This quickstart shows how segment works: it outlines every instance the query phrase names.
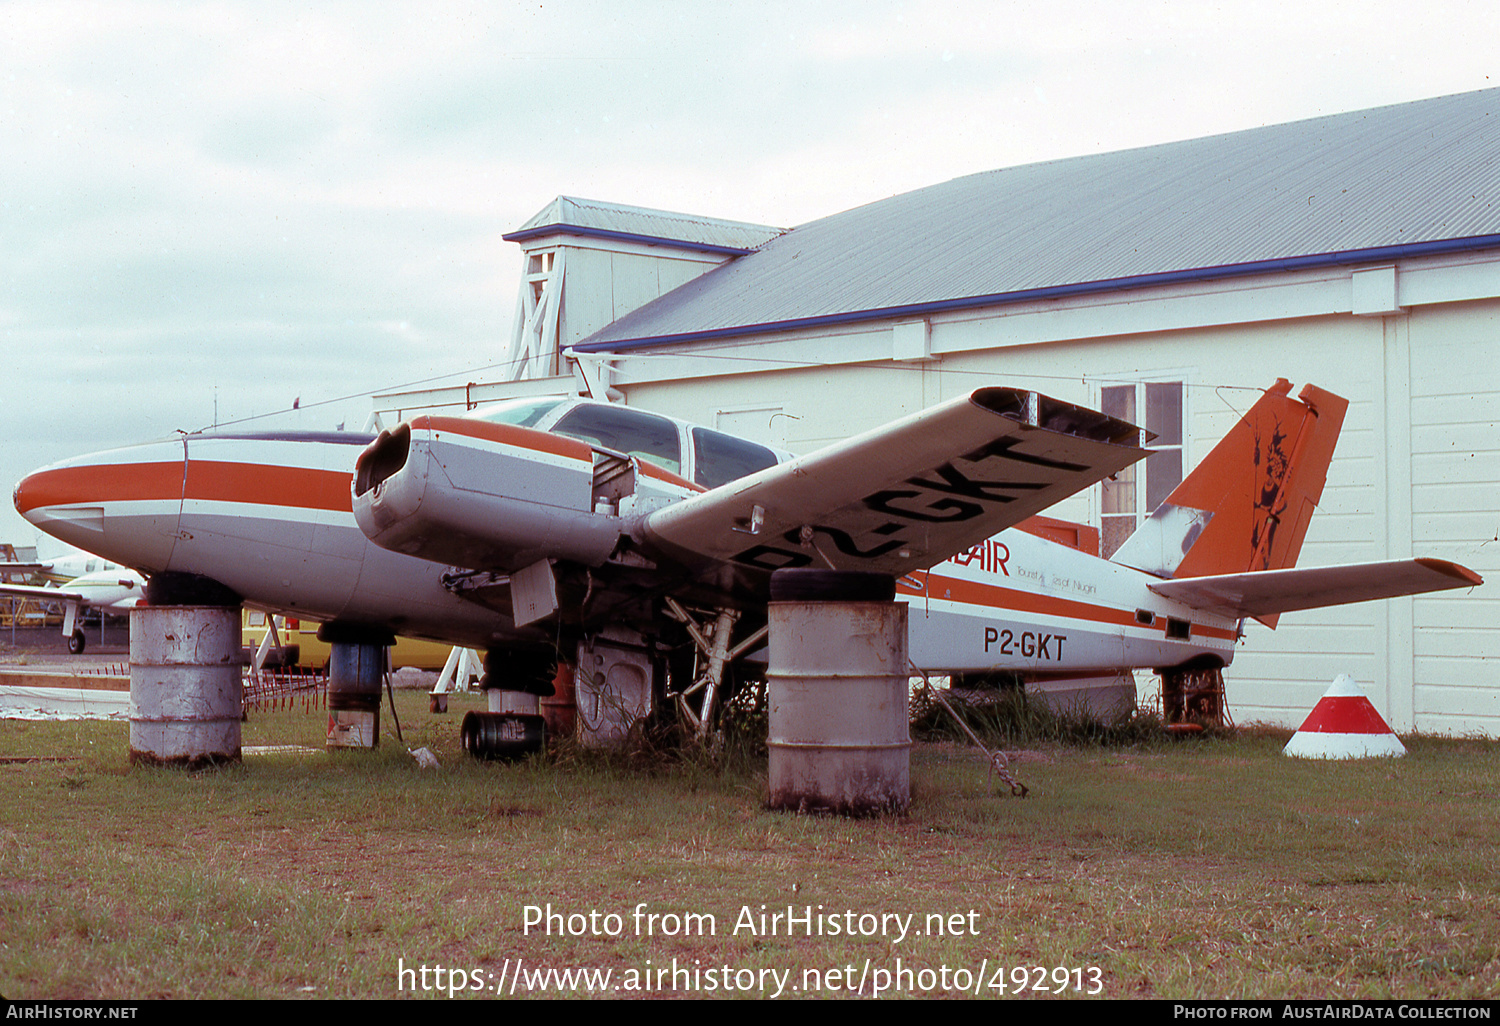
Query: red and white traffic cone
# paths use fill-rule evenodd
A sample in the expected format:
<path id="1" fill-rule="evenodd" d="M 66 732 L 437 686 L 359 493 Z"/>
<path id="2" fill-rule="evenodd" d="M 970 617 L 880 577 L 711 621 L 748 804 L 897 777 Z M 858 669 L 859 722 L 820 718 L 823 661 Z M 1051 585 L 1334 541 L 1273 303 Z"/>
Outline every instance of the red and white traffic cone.
<path id="1" fill-rule="evenodd" d="M 1282 751 L 1285 755 L 1304 758 L 1345 759 L 1376 757 L 1398 757 L 1406 754 L 1406 749 L 1357 684 L 1348 674 L 1338 676 Z"/>

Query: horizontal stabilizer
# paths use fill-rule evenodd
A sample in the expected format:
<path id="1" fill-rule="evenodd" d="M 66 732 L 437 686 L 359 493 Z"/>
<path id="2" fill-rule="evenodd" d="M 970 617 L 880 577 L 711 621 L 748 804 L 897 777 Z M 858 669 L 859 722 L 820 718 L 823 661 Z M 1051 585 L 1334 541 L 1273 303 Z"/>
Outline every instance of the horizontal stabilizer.
<path id="1" fill-rule="evenodd" d="M 1442 560 L 1425 558 L 1314 568 L 1291 568 L 1159 581 L 1147 585 L 1152 592 L 1215 614 L 1236 618 L 1247 617 L 1261 618 L 1285 612 L 1482 585 L 1480 576 L 1460 565 Z"/>
<path id="2" fill-rule="evenodd" d="M 1132 424 L 1025 390 L 986 387 L 878 429 L 733 482 L 649 514 L 641 530 L 646 542 L 684 562 L 728 562 L 744 570 L 763 571 L 806 566 L 872 571 L 897 575 L 931 566 L 1144 458 L 1143 432 Z"/>

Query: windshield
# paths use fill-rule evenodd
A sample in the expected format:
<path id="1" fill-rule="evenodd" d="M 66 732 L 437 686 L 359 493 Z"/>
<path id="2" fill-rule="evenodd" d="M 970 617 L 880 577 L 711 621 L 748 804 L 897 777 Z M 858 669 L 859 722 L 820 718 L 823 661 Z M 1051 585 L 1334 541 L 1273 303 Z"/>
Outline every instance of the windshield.
<path id="1" fill-rule="evenodd" d="M 626 407 L 600 404 L 583 404 L 569 411 L 553 427 L 553 432 L 646 460 L 675 474 L 681 472 L 682 463 L 678 430 L 674 423 L 662 417 Z"/>
<path id="2" fill-rule="evenodd" d="M 480 408 L 467 415 L 469 419 L 481 420 L 485 422 L 531 428 L 550 412 L 563 403 L 564 399 L 554 396 L 543 398 L 521 398 L 504 401 Z"/>

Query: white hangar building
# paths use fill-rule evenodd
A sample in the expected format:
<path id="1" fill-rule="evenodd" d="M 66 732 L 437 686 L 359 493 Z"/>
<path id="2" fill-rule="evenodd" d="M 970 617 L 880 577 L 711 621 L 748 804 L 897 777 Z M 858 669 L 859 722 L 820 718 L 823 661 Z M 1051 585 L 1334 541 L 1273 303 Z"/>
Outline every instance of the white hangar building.
<path id="1" fill-rule="evenodd" d="M 1329 480 L 1300 560 L 1302 566 L 1429 555 L 1467 564 L 1490 582 L 1475 589 L 1287 615 L 1274 633 L 1253 622 L 1225 680 L 1235 719 L 1297 725 L 1338 673 L 1351 672 L 1396 729 L 1500 736 L 1500 90 L 1489 90 L 1182 142 L 996 170 L 917 190 L 787 230 L 560 197 L 507 239 L 521 244 L 528 262 L 511 353 L 529 380 L 510 389 L 571 388 L 570 368 L 624 402 L 806 451 L 991 382 L 1024 387 L 1130 418 L 1156 432 L 1156 453 L 1121 487 L 1091 489 L 1052 512 L 1099 527 L 1110 551 L 1278 377 L 1316 384 L 1352 400 Z"/>

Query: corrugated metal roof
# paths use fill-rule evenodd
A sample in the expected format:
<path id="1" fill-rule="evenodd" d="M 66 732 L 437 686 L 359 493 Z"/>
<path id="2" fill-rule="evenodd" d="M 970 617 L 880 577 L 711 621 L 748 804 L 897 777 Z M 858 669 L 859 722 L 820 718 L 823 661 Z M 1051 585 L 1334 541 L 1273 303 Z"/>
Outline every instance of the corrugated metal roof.
<path id="1" fill-rule="evenodd" d="M 1119 152 L 1034 164 L 972 175 L 849 210 L 793 229 L 629 314 L 584 341 L 579 347 L 600 348 L 993 303 L 1014 299 L 1287 267 L 1378 259 L 1427 250 L 1500 245 L 1500 88 Z"/>
<path id="2" fill-rule="evenodd" d="M 630 240 L 735 254 L 747 253 L 784 231 L 780 228 L 564 196 L 559 196 L 515 231 L 502 236 L 508 242 L 554 234 L 571 234 Z"/>

